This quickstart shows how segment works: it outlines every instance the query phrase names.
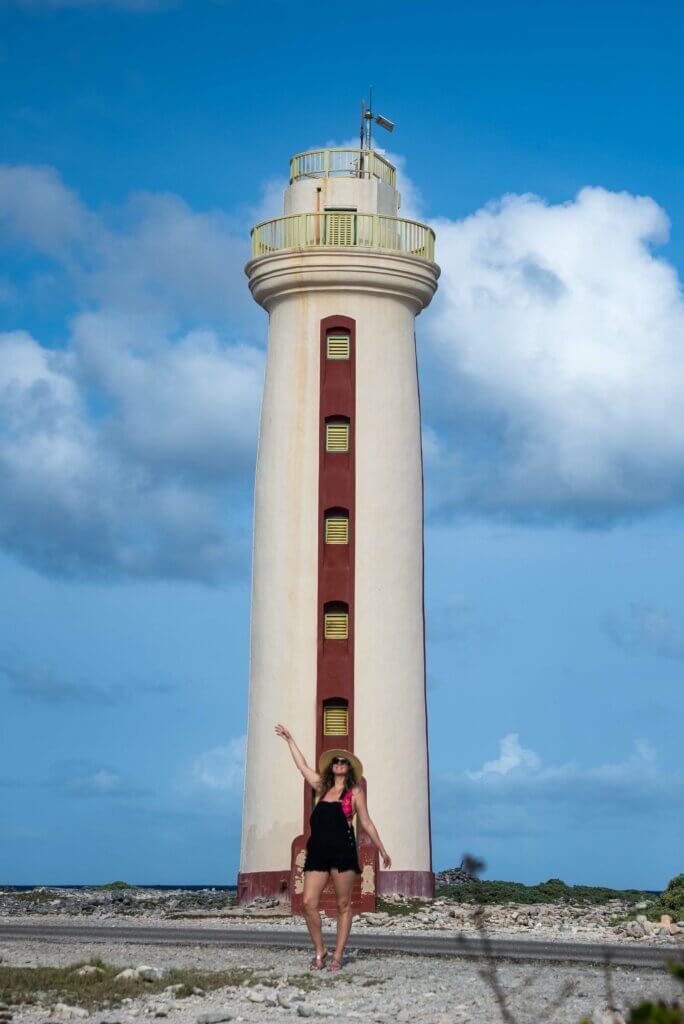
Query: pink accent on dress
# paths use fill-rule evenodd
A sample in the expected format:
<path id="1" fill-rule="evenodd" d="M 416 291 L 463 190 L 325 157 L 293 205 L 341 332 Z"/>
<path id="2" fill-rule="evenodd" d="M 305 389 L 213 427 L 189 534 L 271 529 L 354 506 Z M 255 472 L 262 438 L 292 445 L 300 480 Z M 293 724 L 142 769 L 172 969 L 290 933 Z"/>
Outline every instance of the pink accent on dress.
<path id="1" fill-rule="evenodd" d="M 353 816 L 352 801 L 352 790 L 347 790 L 341 801 L 342 808 L 347 819 L 351 822 Z"/>

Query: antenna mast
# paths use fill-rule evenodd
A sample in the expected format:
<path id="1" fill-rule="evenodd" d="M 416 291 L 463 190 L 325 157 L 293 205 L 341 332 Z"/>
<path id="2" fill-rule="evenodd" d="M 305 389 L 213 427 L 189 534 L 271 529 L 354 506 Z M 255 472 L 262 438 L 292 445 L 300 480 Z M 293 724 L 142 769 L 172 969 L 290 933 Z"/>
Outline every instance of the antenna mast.
<path id="1" fill-rule="evenodd" d="M 359 170 L 359 177 L 364 177 L 364 158 L 366 153 L 370 154 L 372 143 L 372 124 L 373 120 L 388 131 L 392 132 L 395 126 L 393 122 L 380 115 L 374 115 L 372 111 L 372 87 L 369 87 L 369 98 L 368 107 L 366 107 L 365 99 L 361 101 L 360 149 Z M 369 168 L 370 166 L 370 155 L 369 157 Z"/>

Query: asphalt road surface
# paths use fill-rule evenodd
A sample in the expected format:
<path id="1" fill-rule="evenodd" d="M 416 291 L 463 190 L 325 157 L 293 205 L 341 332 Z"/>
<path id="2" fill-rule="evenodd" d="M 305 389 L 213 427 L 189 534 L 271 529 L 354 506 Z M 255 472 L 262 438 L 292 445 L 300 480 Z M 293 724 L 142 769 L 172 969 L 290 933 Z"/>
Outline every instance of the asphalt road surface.
<path id="1" fill-rule="evenodd" d="M 684 964 L 684 950 L 665 947 L 529 940 L 524 939 L 465 937 L 458 933 L 442 936 L 418 936 L 351 933 L 346 944 L 347 948 L 436 956 L 483 957 L 488 955 L 499 959 L 572 963 L 612 964 L 649 969 L 666 969 L 667 959 Z M 124 943 L 128 941 L 159 946 L 206 945 L 310 948 L 311 941 L 308 931 L 227 928 L 223 930 L 181 926 L 170 931 L 169 927 L 112 925 L 98 926 L 78 923 L 69 925 L 32 923 L 18 924 L 0 924 L 0 940 L 63 941 L 68 939 Z"/>

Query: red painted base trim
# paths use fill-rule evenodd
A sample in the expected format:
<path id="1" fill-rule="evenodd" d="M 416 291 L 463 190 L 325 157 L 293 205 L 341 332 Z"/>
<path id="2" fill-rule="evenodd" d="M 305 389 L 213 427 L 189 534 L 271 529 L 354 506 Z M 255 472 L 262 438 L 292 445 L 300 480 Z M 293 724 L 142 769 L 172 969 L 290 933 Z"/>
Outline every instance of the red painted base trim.
<path id="1" fill-rule="evenodd" d="M 238 891 L 238 904 L 242 905 L 250 902 L 257 896 L 275 897 L 285 902 L 291 902 L 290 885 L 290 869 L 281 871 L 239 873 L 237 881 Z M 377 873 L 377 889 L 375 895 L 396 894 L 433 898 L 435 893 L 435 872 L 421 871 L 402 871 L 382 870 Z"/>
<path id="2" fill-rule="evenodd" d="M 279 871 L 266 871 L 260 872 L 238 873 L 237 884 L 237 891 L 238 905 L 249 903 L 257 896 L 275 897 L 285 902 L 290 902 L 290 868 Z"/>
<path id="3" fill-rule="evenodd" d="M 426 871 L 407 871 L 379 870 L 377 880 L 377 895 L 396 894 L 434 898 L 435 890 L 435 877 L 434 872 Z"/>

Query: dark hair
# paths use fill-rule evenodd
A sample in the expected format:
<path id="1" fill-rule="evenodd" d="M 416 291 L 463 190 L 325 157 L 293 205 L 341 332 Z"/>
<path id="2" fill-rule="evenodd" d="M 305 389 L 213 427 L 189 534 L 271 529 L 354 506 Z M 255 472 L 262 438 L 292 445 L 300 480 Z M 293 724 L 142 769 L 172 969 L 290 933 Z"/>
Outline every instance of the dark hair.
<path id="1" fill-rule="evenodd" d="M 333 771 L 332 760 L 331 759 L 325 772 L 321 773 L 321 785 L 319 789 L 320 796 L 324 796 L 330 789 L 334 787 L 335 775 Z M 344 777 L 343 798 L 346 791 L 351 789 L 358 784 L 352 762 L 349 760 L 348 769 Z"/>

